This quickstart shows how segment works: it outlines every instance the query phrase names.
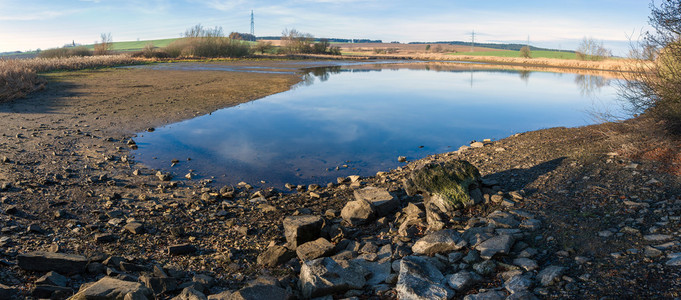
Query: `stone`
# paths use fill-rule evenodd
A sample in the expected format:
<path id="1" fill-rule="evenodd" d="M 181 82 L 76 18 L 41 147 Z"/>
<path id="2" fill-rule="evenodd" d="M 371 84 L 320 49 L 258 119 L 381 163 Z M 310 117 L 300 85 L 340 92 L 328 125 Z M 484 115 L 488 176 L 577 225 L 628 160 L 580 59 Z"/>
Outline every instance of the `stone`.
<path id="1" fill-rule="evenodd" d="M 161 181 L 170 181 L 172 179 L 172 175 L 169 173 L 164 173 L 160 171 L 159 171 L 154 175 Z"/>
<path id="2" fill-rule="evenodd" d="M 325 257 L 303 262 L 299 278 L 301 293 L 304 298 L 310 298 L 324 296 L 337 293 L 343 293 L 349 290 L 358 289 L 362 289 L 366 282 L 364 276 L 365 274 L 353 268 L 344 268 L 332 259 Z"/>
<path id="3" fill-rule="evenodd" d="M 60 253 L 45 252 L 37 251 L 17 255 L 17 260 L 18 266 L 22 269 L 30 271 L 54 271 L 65 275 L 84 272 L 88 262 L 88 259 L 79 255 Z"/>
<path id="4" fill-rule="evenodd" d="M 412 251 L 417 254 L 420 254 L 432 256 L 436 253 L 450 253 L 448 252 L 459 250 L 467 245 L 467 243 L 456 230 L 449 229 L 444 230 L 440 230 L 429 234 L 416 241 L 412 247 Z"/>
<path id="5" fill-rule="evenodd" d="M 140 281 L 147 287 L 153 290 L 155 294 L 170 292 L 178 289 L 177 279 L 170 277 L 159 277 L 141 276 Z"/>
<path id="6" fill-rule="evenodd" d="M 650 246 L 645 246 L 644 251 L 644 255 L 647 257 L 654 258 L 663 255 L 663 253 L 662 251 Z"/>
<path id="7" fill-rule="evenodd" d="M 505 229 L 517 228 L 521 223 L 511 214 L 507 212 L 499 211 L 495 211 L 490 214 L 487 217 L 490 223 L 499 228 L 507 228 Z"/>
<path id="8" fill-rule="evenodd" d="M 102 299 L 154 299 L 154 295 L 152 290 L 139 283 L 135 282 L 119 280 L 111 277 L 105 277 L 94 283 L 82 285 L 79 291 L 70 299 L 77 300 Z"/>
<path id="9" fill-rule="evenodd" d="M 656 242 L 665 242 L 674 238 L 672 237 L 674 236 L 662 234 L 652 234 L 650 235 L 646 235 L 642 237 L 647 241 Z"/>
<path id="10" fill-rule="evenodd" d="M 541 228 L 541 221 L 537 219 L 526 219 L 521 222 L 519 226 L 520 228 L 530 230 L 528 231 L 533 231 L 537 230 Z"/>
<path id="11" fill-rule="evenodd" d="M 665 265 L 670 266 L 681 266 L 681 253 L 673 253 L 668 255 L 669 260 L 665 263 Z"/>
<path id="12" fill-rule="evenodd" d="M 310 260 L 325 256 L 331 255 L 334 249 L 334 245 L 324 238 L 319 238 L 313 241 L 307 242 L 301 245 L 296 249 L 296 253 L 298 257 L 302 260 Z"/>
<path id="13" fill-rule="evenodd" d="M 54 286 L 65 287 L 67 284 L 68 280 L 69 279 L 64 276 L 63 276 L 56 272 L 52 271 L 50 271 L 35 282 L 36 285 L 50 285 Z"/>
<path id="14" fill-rule="evenodd" d="M 468 295 L 463 298 L 465 300 L 502 300 L 506 299 L 506 295 L 504 292 L 498 291 L 487 291 L 481 293 Z"/>
<path id="15" fill-rule="evenodd" d="M 33 297 L 37 299 L 64 299 L 69 296 L 73 295 L 73 290 L 68 287 L 64 287 L 49 285 L 38 285 L 33 287 L 30 292 Z"/>
<path id="16" fill-rule="evenodd" d="M 404 156 L 398 156 L 398 162 L 406 162 L 407 160 L 408 159 Z"/>
<path id="17" fill-rule="evenodd" d="M 323 223 L 322 217 L 310 215 L 300 215 L 298 216 L 289 216 L 285 218 L 283 222 L 284 234 L 288 243 L 293 250 L 300 245 L 307 242 L 312 241 L 320 237 Z"/>
<path id="18" fill-rule="evenodd" d="M 426 218 L 431 231 L 443 229 L 448 223 L 456 210 L 482 202 L 482 194 L 478 192 L 475 198 L 471 192 L 481 186 L 480 179 L 480 172 L 471 164 L 462 160 L 453 160 L 444 162 L 434 162 L 422 164 L 416 167 L 411 173 L 405 183 L 405 190 L 410 191 L 421 191 L 424 195 L 424 202 L 426 210 Z"/>
<path id="19" fill-rule="evenodd" d="M 179 245 L 174 245 L 168 246 L 167 251 L 168 254 L 173 255 L 180 255 L 191 254 L 197 251 L 196 247 L 190 244 L 177 244 Z"/>
<path id="20" fill-rule="evenodd" d="M 273 267 L 280 265 L 287 262 L 292 258 L 296 256 L 294 252 L 282 246 L 275 245 L 262 252 L 257 258 L 257 263 L 262 266 Z"/>
<path id="21" fill-rule="evenodd" d="M 94 235 L 95 242 L 102 243 L 107 243 L 116 241 L 118 239 L 115 235 L 107 233 L 100 233 Z"/>
<path id="22" fill-rule="evenodd" d="M 136 234 L 141 234 L 145 232 L 145 229 L 143 224 L 138 222 L 130 222 L 132 223 L 127 223 L 124 227 L 124 229 L 131 233 Z"/>
<path id="23" fill-rule="evenodd" d="M 446 278 L 447 285 L 453 289 L 458 292 L 464 292 L 466 291 L 479 282 L 482 281 L 482 277 L 476 273 L 471 272 L 467 271 L 461 271 L 451 275 Z"/>
<path id="24" fill-rule="evenodd" d="M 416 256 L 407 256 L 402 259 L 400 263 L 400 268 L 398 280 L 396 287 L 399 299 L 449 299 L 453 292 L 448 290 L 445 286 L 441 284 L 444 278 L 441 272 L 425 258 Z"/>
<path id="25" fill-rule="evenodd" d="M 198 291 L 191 287 L 185 287 L 179 295 L 171 299 L 174 300 L 207 300 L 207 298 L 202 292 Z"/>
<path id="26" fill-rule="evenodd" d="M 513 294 L 516 293 L 529 290 L 531 289 L 534 283 L 532 279 L 528 276 L 524 275 L 517 275 L 512 277 L 504 283 L 504 288 Z"/>
<path id="27" fill-rule="evenodd" d="M 536 297 L 532 292 L 528 291 L 520 291 L 515 293 L 514 293 L 507 297 L 506 300 L 537 300 L 540 299 Z"/>
<path id="28" fill-rule="evenodd" d="M 474 264 L 473 266 L 473 270 L 477 273 L 484 276 L 492 274 L 496 268 L 497 264 L 492 260 L 487 260 L 482 262 Z"/>
<path id="29" fill-rule="evenodd" d="M 557 266 L 548 266 L 542 270 L 538 273 L 537 278 L 543 286 L 547 286 L 552 285 L 555 281 L 559 280 L 561 275 L 567 270 L 563 267 Z"/>
<path id="30" fill-rule="evenodd" d="M 383 188 L 371 187 L 367 187 L 354 191 L 354 196 L 356 201 L 360 201 L 362 200 L 368 202 L 374 209 L 378 217 L 386 216 L 393 213 L 396 209 L 397 210 L 400 204 L 399 199 L 390 194 L 387 189 Z"/>
<path id="31" fill-rule="evenodd" d="M 373 220 L 376 216 L 376 212 L 373 206 L 369 202 L 361 200 L 348 201 L 341 211 L 341 217 L 351 225 L 353 226 L 357 226 L 366 224 Z"/>
<path id="32" fill-rule="evenodd" d="M 232 291 L 227 290 L 217 294 L 209 295 L 207 298 L 207 300 L 230 300 L 231 294 L 232 296 Z"/>
<path id="33" fill-rule="evenodd" d="M 484 147 L 484 143 L 483 142 L 479 142 L 475 141 L 477 142 L 472 142 L 470 145 L 471 148 L 480 148 Z"/>
<path id="34" fill-rule="evenodd" d="M 475 247 L 480 252 L 480 256 L 484 259 L 491 259 L 494 255 L 498 254 L 508 254 L 514 242 L 513 236 L 509 235 L 500 235 L 491 238 L 481 243 Z"/>
<path id="35" fill-rule="evenodd" d="M 290 300 L 295 299 L 294 296 L 285 289 L 282 288 L 275 285 L 255 285 L 251 286 L 245 287 L 231 294 L 230 300 L 258 300 L 262 299 L 277 300 Z"/>
<path id="36" fill-rule="evenodd" d="M 513 264 L 527 271 L 531 271 L 535 270 L 539 267 L 538 266 L 537 262 L 531 259 L 527 258 L 517 258 L 513 260 Z"/>
<path id="37" fill-rule="evenodd" d="M 354 259 L 351 261 L 354 265 L 358 265 L 370 272 L 371 274 L 367 279 L 366 285 L 371 286 L 375 286 L 382 283 L 389 281 L 391 279 L 387 278 L 391 275 L 391 264 L 389 258 L 386 260 L 379 260 L 374 262 L 368 261 L 360 258 L 358 259 Z"/>

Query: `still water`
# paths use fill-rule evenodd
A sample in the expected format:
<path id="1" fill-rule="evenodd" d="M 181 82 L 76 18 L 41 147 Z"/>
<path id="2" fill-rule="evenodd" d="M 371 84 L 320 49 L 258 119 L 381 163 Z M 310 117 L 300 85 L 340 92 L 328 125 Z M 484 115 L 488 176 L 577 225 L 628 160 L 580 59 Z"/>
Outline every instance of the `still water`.
<path id="1" fill-rule="evenodd" d="M 395 168 L 404 164 L 397 161 L 398 156 L 405 156 L 411 161 L 432 154 L 452 151 L 475 140 L 491 139 L 496 140 L 521 132 L 560 126 L 571 127 L 599 123 L 597 116 L 604 112 L 619 114 L 615 88 L 610 80 L 595 76 L 557 73 L 498 70 L 475 70 L 473 66 L 434 69 L 426 65 L 412 65 L 407 67 L 371 65 L 308 69 L 303 75 L 304 81 L 292 90 L 160 128 L 150 133 L 141 133 L 136 139 L 139 149 L 134 152 L 135 159 L 152 167 L 172 172 L 179 178 L 191 170 L 201 178 L 211 178 L 218 183 L 233 184 L 244 181 L 256 186 L 282 187 L 284 183 L 302 184 L 335 182 L 335 178 L 355 174 L 365 176 Z M 181 163 L 171 168 L 170 161 L 177 158 Z"/>

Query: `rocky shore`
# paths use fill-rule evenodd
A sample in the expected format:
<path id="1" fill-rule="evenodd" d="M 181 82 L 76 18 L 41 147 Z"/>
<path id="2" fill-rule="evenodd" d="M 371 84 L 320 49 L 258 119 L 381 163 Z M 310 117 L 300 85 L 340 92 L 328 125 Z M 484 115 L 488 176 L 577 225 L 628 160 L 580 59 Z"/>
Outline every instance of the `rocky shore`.
<path id="1" fill-rule="evenodd" d="M 81 81 L 75 79 L 52 85 L 44 94 L 0 105 L 2 141 L 0 145 L 0 298 L 103 299 L 420 299 L 681 298 L 681 201 L 678 177 L 660 171 L 659 162 L 629 159 L 626 154 L 628 126 L 639 121 L 568 129 L 555 128 L 516 135 L 500 141 L 475 142 L 454 152 L 432 156 L 370 177 L 349 176 L 328 184 L 254 189 L 247 183 L 231 186 L 215 186 L 210 179 L 186 179 L 183 174 L 167 174 L 138 165 L 128 154 L 135 145 L 134 136 L 125 130 L 125 118 L 113 115 L 123 107 L 109 104 L 110 96 L 76 95 L 70 85 Z M 127 130 L 158 126 L 151 118 Z M 59 89 L 60 103 L 44 102 L 54 96 Z M 281 77 L 283 86 L 296 81 L 290 77 Z M 140 98 L 131 92 L 130 102 Z"/>

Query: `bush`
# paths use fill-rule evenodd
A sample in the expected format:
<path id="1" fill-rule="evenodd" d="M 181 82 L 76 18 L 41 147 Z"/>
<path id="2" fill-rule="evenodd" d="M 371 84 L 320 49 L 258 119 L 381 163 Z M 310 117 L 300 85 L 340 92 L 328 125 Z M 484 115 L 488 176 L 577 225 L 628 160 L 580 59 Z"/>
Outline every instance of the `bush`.
<path id="1" fill-rule="evenodd" d="M 170 57 L 203 57 L 207 58 L 220 57 L 243 57 L 250 54 L 250 47 L 248 43 L 238 40 L 232 39 L 225 37 L 221 27 L 216 27 L 212 29 L 208 28 L 204 28 L 199 24 L 187 30 L 184 35 L 184 38 L 174 41 L 163 50 Z"/>
<path id="2" fill-rule="evenodd" d="M 261 54 L 265 54 L 264 53 L 272 50 L 273 48 L 272 42 L 266 41 L 259 41 L 254 45 L 252 47 L 252 51 L 256 52 L 260 52 Z"/>
<path id="3" fill-rule="evenodd" d="M 527 46 L 523 46 L 519 51 L 521 57 L 526 58 L 531 58 L 531 51 L 529 47 Z"/>
<path id="4" fill-rule="evenodd" d="M 649 20 L 650 25 L 654 28 L 654 32 L 647 32 L 640 44 L 633 47 L 631 54 L 632 58 L 640 60 L 633 71 L 625 74 L 626 80 L 619 90 L 620 96 L 631 103 L 634 113 L 643 113 L 663 122 L 676 134 L 681 133 L 681 41 L 678 34 L 681 30 L 681 0 L 665 0 L 658 7 L 651 3 L 651 16 Z"/>
<path id="5" fill-rule="evenodd" d="M 601 61 L 606 58 L 611 56 L 610 51 L 604 47 L 602 41 L 599 42 L 591 38 L 584 37 L 582 41 L 578 47 L 576 51 L 576 55 L 578 59 L 583 60 Z"/>
<path id="6" fill-rule="evenodd" d="M 96 43 L 94 46 L 94 54 L 97 55 L 110 55 L 113 49 L 113 45 L 112 38 L 110 33 L 102 33 L 101 35 L 101 39 L 100 43 Z"/>
<path id="7" fill-rule="evenodd" d="M 169 56 L 167 52 L 156 47 L 151 43 L 149 43 L 145 45 L 145 47 L 140 51 L 136 52 L 131 56 L 135 57 L 154 58 L 158 59 L 167 58 L 169 57 Z"/>
<path id="8" fill-rule="evenodd" d="M 38 54 L 38 57 L 43 58 L 62 58 L 78 56 L 90 56 L 93 54 L 91 50 L 86 47 L 82 46 L 75 47 L 68 47 L 58 48 L 43 50 Z"/>

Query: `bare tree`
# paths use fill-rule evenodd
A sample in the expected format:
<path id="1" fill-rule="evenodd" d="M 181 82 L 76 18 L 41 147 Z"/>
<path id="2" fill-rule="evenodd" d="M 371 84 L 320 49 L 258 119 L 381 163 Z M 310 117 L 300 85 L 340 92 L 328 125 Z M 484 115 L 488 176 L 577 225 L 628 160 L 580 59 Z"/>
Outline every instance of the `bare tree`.
<path id="1" fill-rule="evenodd" d="M 106 55 L 110 54 L 113 49 L 113 44 L 112 40 L 111 33 L 102 33 L 101 36 L 101 40 L 100 42 L 95 44 L 94 47 L 94 54 L 97 55 Z"/>
<path id="2" fill-rule="evenodd" d="M 604 47 L 602 41 L 597 41 L 591 37 L 584 37 L 582 41 L 576 51 L 577 57 L 582 60 L 602 60 L 610 56 L 610 51 Z"/>
<path id="3" fill-rule="evenodd" d="M 255 52 L 259 52 L 262 54 L 272 49 L 273 47 L 272 42 L 268 41 L 258 41 L 257 44 L 256 44 L 252 46 L 252 50 Z"/>
<path id="4" fill-rule="evenodd" d="M 524 46 L 518 51 L 520 52 L 520 56 L 524 58 L 531 58 L 531 51 L 529 47 L 528 46 Z"/>
<path id="5" fill-rule="evenodd" d="M 619 90 L 620 97 L 629 101 L 636 114 L 646 112 L 650 115 L 664 121 L 676 133 L 681 127 L 681 0 L 665 0 L 658 6 L 651 2 L 651 15 L 648 22 L 653 28 L 654 32 L 646 32 L 643 36 L 643 40 L 633 46 L 630 55 L 639 62 L 634 67 L 634 72 L 625 73 L 626 80 Z"/>

